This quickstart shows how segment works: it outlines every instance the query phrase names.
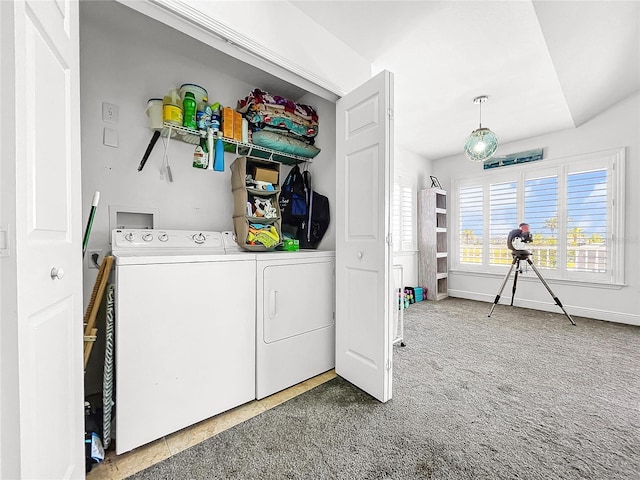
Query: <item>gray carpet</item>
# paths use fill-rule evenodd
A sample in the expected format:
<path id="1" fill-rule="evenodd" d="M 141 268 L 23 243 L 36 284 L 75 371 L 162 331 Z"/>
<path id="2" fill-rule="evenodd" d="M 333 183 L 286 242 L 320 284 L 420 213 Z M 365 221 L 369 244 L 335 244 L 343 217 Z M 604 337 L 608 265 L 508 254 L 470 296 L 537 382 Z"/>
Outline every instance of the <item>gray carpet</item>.
<path id="1" fill-rule="evenodd" d="M 386 404 L 379 403 L 339 377 L 135 475 L 133 479 L 575 479 L 640 479 L 640 328 L 575 317 L 578 327 L 573 327 L 564 315 L 498 305 L 491 318 L 487 317 L 491 304 L 451 298 L 438 302 L 423 302 L 410 306 L 405 315 L 405 347 L 395 347 L 393 399 Z"/>

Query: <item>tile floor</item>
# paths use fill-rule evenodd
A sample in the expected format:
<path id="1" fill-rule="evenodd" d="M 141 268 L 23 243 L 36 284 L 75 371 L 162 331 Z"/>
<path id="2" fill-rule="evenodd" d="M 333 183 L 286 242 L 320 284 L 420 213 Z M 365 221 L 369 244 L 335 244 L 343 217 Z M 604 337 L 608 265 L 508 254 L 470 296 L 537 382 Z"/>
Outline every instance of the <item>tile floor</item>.
<path id="1" fill-rule="evenodd" d="M 126 453 L 118 456 L 112 451 L 108 453 L 105 461 L 93 467 L 92 471 L 87 474 L 87 480 L 119 480 L 127 477 L 205 440 L 261 413 L 303 393 L 335 377 L 335 371 L 331 370 L 261 400 L 255 400 L 203 421 Z"/>

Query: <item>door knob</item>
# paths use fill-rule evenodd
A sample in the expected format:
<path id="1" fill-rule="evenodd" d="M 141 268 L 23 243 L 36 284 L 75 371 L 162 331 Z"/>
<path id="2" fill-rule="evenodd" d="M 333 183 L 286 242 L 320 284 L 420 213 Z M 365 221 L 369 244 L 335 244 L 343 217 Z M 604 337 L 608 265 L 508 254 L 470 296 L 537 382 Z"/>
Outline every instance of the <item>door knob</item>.
<path id="1" fill-rule="evenodd" d="M 360 259 L 364 258 L 363 257 L 363 252 L 358 252 L 357 257 Z"/>
<path id="2" fill-rule="evenodd" d="M 53 267 L 50 273 L 52 279 L 62 279 L 64 276 L 64 269 L 61 267 Z"/>

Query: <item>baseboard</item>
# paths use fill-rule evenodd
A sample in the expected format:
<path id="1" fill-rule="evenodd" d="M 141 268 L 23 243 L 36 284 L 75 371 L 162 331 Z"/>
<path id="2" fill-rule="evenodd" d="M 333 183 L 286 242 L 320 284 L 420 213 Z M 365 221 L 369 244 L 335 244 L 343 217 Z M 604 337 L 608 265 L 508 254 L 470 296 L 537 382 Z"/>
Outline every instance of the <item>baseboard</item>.
<path id="1" fill-rule="evenodd" d="M 572 315 L 618 323 L 640 326 L 640 315 L 637 315 L 619 312 L 564 305 L 569 314 Z M 557 313 L 561 311 L 555 303 L 549 302 L 542 302 L 516 298 L 515 306 L 537 310 Z M 495 295 L 481 294 L 481 293 L 449 289 L 448 293 L 450 297 L 454 297 L 493 303 L 495 299 Z M 510 301 L 510 297 L 502 297 L 499 304 L 508 304 Z"/>

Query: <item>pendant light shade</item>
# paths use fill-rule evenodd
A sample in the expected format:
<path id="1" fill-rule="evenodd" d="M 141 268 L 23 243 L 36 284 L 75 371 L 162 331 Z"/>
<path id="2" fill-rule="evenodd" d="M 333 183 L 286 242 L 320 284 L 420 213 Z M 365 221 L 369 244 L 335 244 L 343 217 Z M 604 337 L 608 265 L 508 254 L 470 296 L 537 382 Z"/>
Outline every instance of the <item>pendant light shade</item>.
<path id="1" fill-rule="evenodd" d="M 481 104 L 487 101 L 487 96 L 481 96 L 474 99 L 474 103 L 479 104 L 480 106 L 480 117 L 479 128 L 473 131 L 467 139 L 464 146 L 464 150 L 466 155 L 471 161 L 480 162 L 490 159 L 496 152 L 498 145 L 498 140 L 495 134 L 490 129 L 482 127 L 481 120 Z"/>

